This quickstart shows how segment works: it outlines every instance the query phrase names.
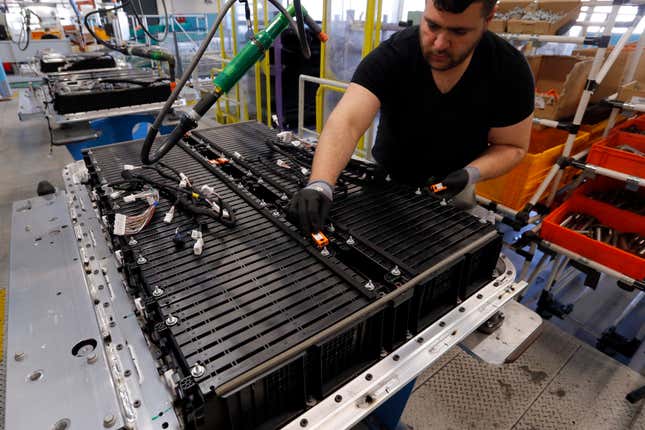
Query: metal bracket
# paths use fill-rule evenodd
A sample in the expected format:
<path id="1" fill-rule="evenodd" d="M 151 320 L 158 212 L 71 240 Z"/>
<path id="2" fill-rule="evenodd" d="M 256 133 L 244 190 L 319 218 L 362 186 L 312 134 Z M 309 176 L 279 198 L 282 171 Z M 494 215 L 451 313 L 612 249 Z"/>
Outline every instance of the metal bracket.
<path id="1" fill-rule="evenodd" d="M 502 275 L 487 285 L 437 322 L 416 335 L 412 339 L 345 385 L 331 394 L 311 409 L 287 424 L 284 428 L 290 430 L 315 429 L 345 429 L 353 426 L 402 388 L 445 353 L 449 349 L 459 343 L 494 314 L 506 303 L 513 298 L 527 286 L 526 282 L 515 283 L 515 269 L 509 259 L 503 255 L 499 257 L 504 264 L 505 270 Z"/>

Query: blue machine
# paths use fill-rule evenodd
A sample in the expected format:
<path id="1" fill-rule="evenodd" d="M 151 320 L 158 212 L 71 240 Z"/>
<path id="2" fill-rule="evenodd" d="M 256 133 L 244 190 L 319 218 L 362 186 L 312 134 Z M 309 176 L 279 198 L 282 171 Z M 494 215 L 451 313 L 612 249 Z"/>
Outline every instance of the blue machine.
<path id="1" fill-rule="evenodd" d="M 143 139 L 146 135 L 148 129 L 151 123 L 154 122 L 155 115 L 151 114 L 133 114 L 106 118 L 90 121 L 90 126 L 95 130 L 99 132 L 99 137 L 95 139 L 66 145 L 69 151 L 75 160 L 82 160 L 82 150 L 88 148 L 137 139 Z M 162 126 L 160 130 L 160 134 L 167 134 L 175 127 L 171 126 Z"/>

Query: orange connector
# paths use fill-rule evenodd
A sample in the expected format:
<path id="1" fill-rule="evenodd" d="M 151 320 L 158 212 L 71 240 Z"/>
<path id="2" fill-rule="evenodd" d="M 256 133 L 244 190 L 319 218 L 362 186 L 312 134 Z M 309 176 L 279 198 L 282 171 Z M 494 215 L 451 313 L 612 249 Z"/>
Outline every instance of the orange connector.
<path id="1" fill-rule="evenodd" d="M 438 193 L 447 189 L 447 187 L 440 182 L 441 183 L 437 183 L 430 186 L 430 188 L 434 193 Z"/>
<path id="2" fill-rule="evenodd" d="M 326 33 L 321 31 L 321 32 L 317 34 L 318 39 L 323 43 L 325 43 L 328 41 L 329 37 Z"/>
<path id="3" fill-rule="evenodd" d="M 221 165 L 229 163 L 229 159 L 225 158 L 215 158 L 217 159 L 209 160 L 210 165 L 211 164 L 218 165 Z"/>
<path id="4" fill-rule="evenodd" d="M 311 233 L 311 235 L 313 239 L 317 246 L 321 249 L 329 244 L 329 239 L 321 232 L 323 231 L 320 231 L 316 233 Z"/>

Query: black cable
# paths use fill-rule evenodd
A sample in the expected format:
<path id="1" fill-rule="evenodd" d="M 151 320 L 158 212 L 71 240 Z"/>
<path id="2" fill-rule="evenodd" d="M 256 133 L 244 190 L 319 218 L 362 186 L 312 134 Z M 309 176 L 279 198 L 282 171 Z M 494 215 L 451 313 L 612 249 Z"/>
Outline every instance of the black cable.
<path id="1" fill-rule="evenodd" d="M 135 19 L 139 24 L 144 33 L 151 39 L 159 43 L 163 42 L 167 38 L 169 30 L 169 18 L 166 5 L 165 0 L 162 0 L 162 4 L 164 12 L 165 23 L 163 35 L 161 38 L 154 37 L 145 26 L 140 16 L 137 12 L 133 4 L 132 9 Z M 141 14 L 143 14 L 143 10 L 141 8 Z"/>
<path id="2" fill-rule="evenodd" d="M 124 47 L 120 47 L 115 45 L 110 44 L 108 41 L 105 41 L 98 37 L 91 27 L 89 23 L 89 18 L 93 15 L 99 14 L 100 10 L 98 9 L 86 14 L 84 18 L 84 24 L 88 31 L 97 42 L 102 45 L 112 50 L 123 52 Z M 120 5 L 106 11 L 107 12 L 114 12 L 127 6 L 132 0 L 126 0 Z"/>
<path id="3" fill-rule="evenodd" d="M 221 12 L 217 17 L 215 22 L 209 33 L 204 39 L 198 50 L 180 80 L 162 108 L 159 112 L 154 122 L 149 129 L 143 144 L 142 153 L 142 161 L 146 164 L 150 164 L 158 161 L 176 144 L 167 137 L 165 141 L 155 153 L 150 156 L 151 149 L 163 121 L 182 90 L 191 76 L 193 72 L 217 31 L 225 15 L 237 0 L 228 0 Z"/>
<path id="4" fill-rule="evenodd" d="M 311 59 L 311 53 L 309 45 L 305 31 L 304 23 L 304 19 L 300 0 L 293 0 L 296 18 L 298 32 L 298 36 L 302 53 L 306 60 Z"/>
<path id="5" fill-rule="evenodd" d="M 223 18 L 235 2 L 235 0 L 229 0 L 224 7 L 218 16 L 214 25 L 210 32 L 204 40 L 181 80 L 177 85 L 169 98 L 155 119 L 146 136 L 143 143 L 141 155 L 142 162 L 145 164 L 151 164 L 158 161 L 183 137 L 187 130 L 184 128 L 184 124 L 180 123 L 164 140 L 154 153 L 151 153 L 152 146 L 158 134 L 160 126 L 171 107 L 193 72 L 215 34 Z M 197 104 L 193 111 L 198 112 L 203 109 L 207 111 L 217 98 L 213 92 L 201 98 Z M 301 37 L 297 27 L 288 11 L 282 6 L 278 0 L 269 0 L 286 18 L 289 24 L 299 38 Z M 302 16 L 302 7 L 300 6 L 296 11 Z M 311 20 L 312 25 L 319 30 L 319 27 Z M 303 55 L 308 55 L 304 51 Z M 306 36 L 302 34 L 303 39 Z M 305 40 L 307 48 L 308 44 Z"/>

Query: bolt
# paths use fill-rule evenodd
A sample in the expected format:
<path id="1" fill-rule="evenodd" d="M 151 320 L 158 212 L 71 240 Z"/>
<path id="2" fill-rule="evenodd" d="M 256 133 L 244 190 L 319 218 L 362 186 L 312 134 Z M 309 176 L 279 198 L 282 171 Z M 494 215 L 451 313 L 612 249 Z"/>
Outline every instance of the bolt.
<path id="1" fill-rule="evenodd" d="M 388 354 L 388 353 L 385 349 L 381 349 L 380 354 L 380 358 L 383 358 L 387 356 Z"/>
<path id="2" fill-rule="evenodd" d="M 264 200 L 260 200 L 259 204 L 261 208 L 262 207 L 263 208 L 267 206 L 267 204 Z"/>
<path id="3" fill-rule="evenodd" d="M 103 422 L 104 427 L 108 428 L 113 426 L 114 425 L 116 421 L 116 417 L 114 416 L 115 415 L 109 414 L 104 417 Z"/>
<path id="4" fill-rule="evenodd" d="M 158 285 L 156 285 L 153 290 L 152 293 L 153 297 L 159 297 L 163 295 L 164 291 L 165 290 L 161 289 Z"/>
<path id="5" fill-rule="evenodd" d="M 141 265 L 147 263 L 147 259 L 145 257 L 141 256 L 140 255 L 137 259 L 137 264 Z"/>
<path id="6" fill-rule="evenodd" d="M 321 255 L 325 257 L 329 256 L 330 254 L 329 250 L 325 247 L 323 247 L 323 249 L 321 251 Z"/>
<path id="7" fill-rule="evenodd" d="M 355 244 L 355 241 L 351 235 L 350 235 L 346 241 L 346 244 L 351 246 Z"/>
<path id="8" fill-rule="evenodd" d="M 257 183 L 259 184 L 263 184 L 264 182 L 262 178 L 258 178 Z"/>
<path id="9" fill-rule="evenodd" d="M 133 246 L 139 243 L 137 241 L 135 238 L 131 238 L 128 243 L 131 246 Z"/>
<path id="10" fill-rule="evenodd" d="M 98 358 L 96 354 L 96 353 L 93 352 L 87 356 L 86 360 L 88 364 L 92 364 L 96 363 L 96 362 Z"/>
<path id="11" fill-rule="evenodd" d="M 367 280 L 369 281 L 363 287 L 369 291 L 372 291 L 376 288 L 371 280 Z"/>
<path id="12" fill-rule="evenodd" d="M 206 370 L 205 367 L 198 363 L 196 363 L 191 369 L 191 374 L 194 378 L 198 378 L 204 375 Z"/>
<path id="13" fill-rule="evenodd" d="M 394 276 L 400 276 L 401 274 L 401 272 L 399 268 L 395 265 L 393 269 L 390 272 L 391 275 Z"/>
<path id="14" fill-rule="evenodd" d="M 283 193 L 280 198 L 280 199 L 284 201 L 288 200 L 288 196 L 284 193 Z"/>
<path id="15" fill-rule="evenodd" d="M 418 188 L 417 189 L 415 192 L 416 195 L 421 195 L 421 190 L 422 189 Z"/>
<path id="16" fill-rule="evenodd" d="M 25 353 L 23 352 L 16 352 L 14 356 L 15 361 L 23 361 L 23 360 L 25 357 Z"/>
<path id="17" fill-rule="evenodd" d="M 165 324 L 170 327 L 170 326 L 174 326 L 178 322 L 178 318 L 170 314 L 169 314 L 165 321 Z"/>
<path id="18" fill-rule="evenodd" d="M 272 215 L 276 217 L 279 217 L 280 215 L 280 213 L 276 210 L 272 212 Z"/>
<path id="19" fill-rule="evenodd" d="M 336 403 L 340 403 L 342 400 L 342 396 L 340 395 L 336 395 L 334 399 Z"/>

